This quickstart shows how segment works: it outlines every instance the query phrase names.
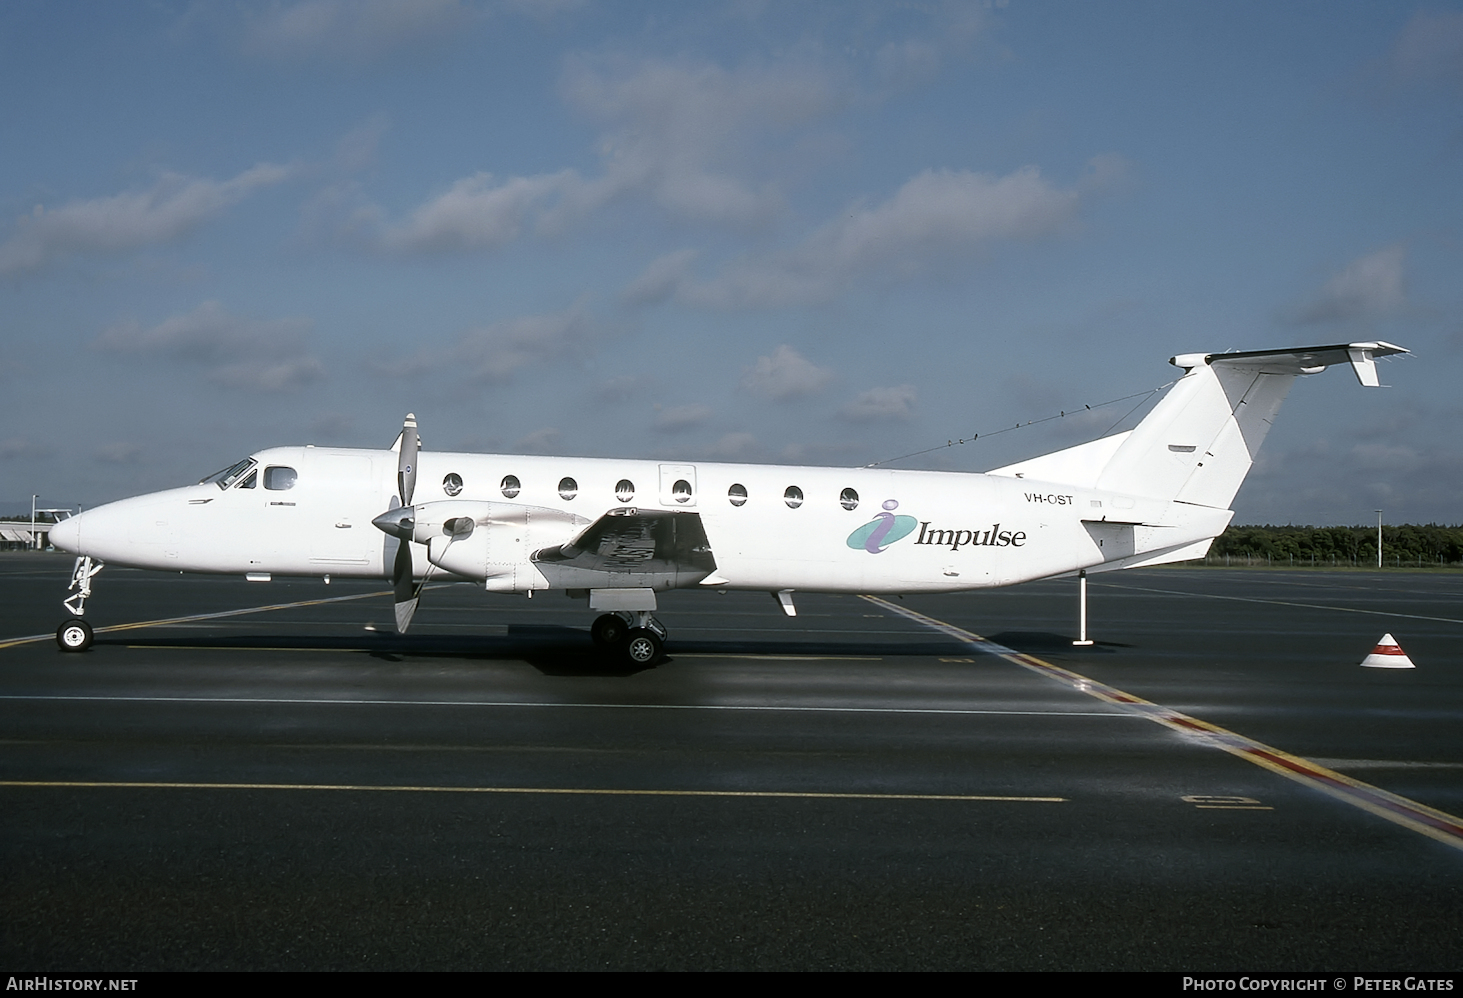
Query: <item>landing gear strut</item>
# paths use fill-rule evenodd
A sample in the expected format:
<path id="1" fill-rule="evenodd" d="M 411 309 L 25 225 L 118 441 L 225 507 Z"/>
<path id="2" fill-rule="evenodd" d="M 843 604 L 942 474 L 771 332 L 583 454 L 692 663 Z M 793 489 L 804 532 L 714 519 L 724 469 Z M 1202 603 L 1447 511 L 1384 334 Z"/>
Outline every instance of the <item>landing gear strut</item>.
<path id="1" fill-rule="evenodd" d="M 89 624 L 81 618 L 84 613 L 86 600 L 91 594 L 91 579 L 104 568 L 103 563 L 94 561 L 89 555 L 76 558 L 69 590 L 76 591 L 63 600 L 63 605 L 76 619 L 66 621 L 57 628 L 56 637 L 59 648 L 66 652 L 82 652 L 91 647 L 94 637 L 93 630 Z"/>
<path id="2" fill-rule="evenodd" d="M 659 661 L 664 653 L 664 645 L 669 632 L 649 611 L 622 611 L 602 615 L 592 624 L 591 635 L 598 649 L 614 654 L 628 664 L 635 666 L 649 666 Z"/>

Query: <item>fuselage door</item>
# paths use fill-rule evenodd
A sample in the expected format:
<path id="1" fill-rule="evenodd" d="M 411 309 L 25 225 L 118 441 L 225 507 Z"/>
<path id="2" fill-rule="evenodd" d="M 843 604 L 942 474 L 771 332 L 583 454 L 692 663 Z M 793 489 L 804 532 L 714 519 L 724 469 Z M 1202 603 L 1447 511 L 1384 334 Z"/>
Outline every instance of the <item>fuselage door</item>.
<path id="1" fill-rule="evenodd" d="M 307 451 L 300 474 L 301 488 L 296 490 L 308 525 L 310 565 L 315 566 L 362 566 L 368 562 L 371 548 L 379 536 L 371 525 L 370 518 L 376 499 L 372 460 L 365 456 L 312 453 Z"/>
<path id="2" fill-rule="evenodd" d="M 696 470 L 694 466 L 661 464 L 659 468 L 660 478 L 660 502 L 662 506 L 674 508 L 691 508 L 696 506 L 697 501 L 696 478 Z"/>

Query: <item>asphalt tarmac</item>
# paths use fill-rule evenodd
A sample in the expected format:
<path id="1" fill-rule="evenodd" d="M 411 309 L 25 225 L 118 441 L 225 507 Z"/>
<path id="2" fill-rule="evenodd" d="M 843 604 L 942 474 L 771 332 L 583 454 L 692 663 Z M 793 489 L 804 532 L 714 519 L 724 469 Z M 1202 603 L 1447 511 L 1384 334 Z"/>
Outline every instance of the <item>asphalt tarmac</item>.
<path id="1" fill-rule="evenodd" d="M 1463 963 L 1463 604 L 1463 573 L 1169 569 L 1115 573 L 1090 579 L 1090 649 L 1074 649 L 1077 583 L 1071 578 L 967 595 L 878 600 L 798 594 L 794 619 L 765 594 L 669 593 L 658 615 L 671 631 L 666 662 L 637 672 L 595 655 L 582 600 L 489 596 L 466 585 L 429 589 L 409 637 L 394 636 L 385 585 L 173 576 L 111 568 L 98 575 L 86 618 L 100 631 L 90 653 L 60 654 L 52 638 L 71 562 L 64 555 L 0 554 L 0 966 L 15 971 L 242 969 L 890 969 L 1454 971 Z M 1357 665 L 1385 631 L 1398 637 L 1416 670 L 1370 670 Z"/>

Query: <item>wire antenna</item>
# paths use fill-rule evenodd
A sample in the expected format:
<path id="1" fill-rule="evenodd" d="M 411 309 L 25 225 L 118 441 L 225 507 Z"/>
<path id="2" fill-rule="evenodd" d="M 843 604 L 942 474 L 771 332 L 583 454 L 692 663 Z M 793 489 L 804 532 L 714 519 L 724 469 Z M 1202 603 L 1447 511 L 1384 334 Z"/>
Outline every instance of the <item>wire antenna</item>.
<path id="1" fill-rule="evenodd" d="M 1142 391 L 1096 404 L 1087 404 L 1071 410 L 1060 410 L 1057 414 L 1016 424 L 985 433 L 974 433 L 967 438 L 950 439 L 944 444 L 892 458 L 870 463 L 862 467 L 873 468 L 961 445 L 999 434 L 1064 418 L 1069 414 L 1099 409 L 1136 398 L 1140 398 L 1139 402 L 1095 439 L 1108 435 L 1114 428 L 1132 415 L 1154 395 L 1175 384 L 1176 380 L 1146 391 Z"/>

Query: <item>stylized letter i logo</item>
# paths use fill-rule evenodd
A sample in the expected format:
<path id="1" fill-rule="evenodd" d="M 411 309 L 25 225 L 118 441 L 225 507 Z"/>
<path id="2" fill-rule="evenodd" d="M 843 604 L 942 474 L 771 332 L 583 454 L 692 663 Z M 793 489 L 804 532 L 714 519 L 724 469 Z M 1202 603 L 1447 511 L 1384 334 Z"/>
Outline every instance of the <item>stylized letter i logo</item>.
<path id="1" fill-rule="evenodd" d="M 878 513 L 874 520 L 862 526 L 849 535 L 847 542 L 848 547 L 856 550 L 861 549 L 873 554 L 879 554 L 890 545 L 910 534 L 919 523 L 915 517 L 904 515 L 894 515 L 892 511 L 898 507 L 898 501 L 890 499 L 881 504 L 885 512 Z"/>

